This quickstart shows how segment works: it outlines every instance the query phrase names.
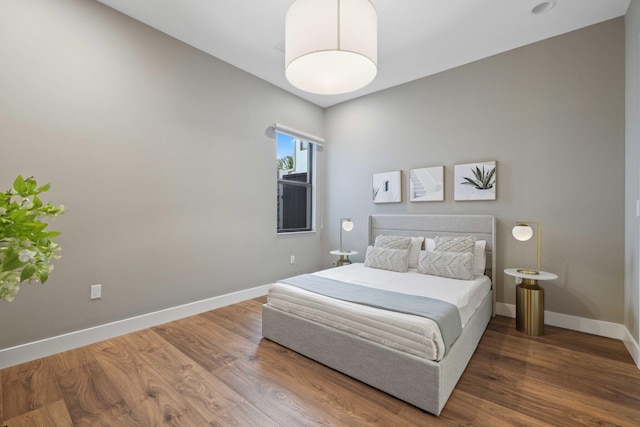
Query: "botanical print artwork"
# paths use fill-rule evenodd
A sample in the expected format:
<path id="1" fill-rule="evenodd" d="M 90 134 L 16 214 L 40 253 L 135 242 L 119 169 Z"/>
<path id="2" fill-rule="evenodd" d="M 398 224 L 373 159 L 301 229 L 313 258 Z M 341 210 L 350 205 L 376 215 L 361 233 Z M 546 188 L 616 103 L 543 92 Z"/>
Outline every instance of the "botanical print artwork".
<path id="1" fill-rule="evenodd" d="M 444 166 L 439 166 L 437 167 L 422 168 L 416 169 L 411 169 L 409 175 L 410 191 L 410 201 L 414 202 L 431 201 L 444 201 Z"/>
<path id="2" fill-rule="evenodd" d="M 454 190 L 455 195 L 454 199 L 458 201 L 483 200 L 496 200 L 496 161 L 455 165 L 454 170 L 455 183 Z"/>
<path id="3" fill-rule="evenodd" d="M 374 203 L 388 203 L 401 202 L 401 171 L 392 171 L 394 172 L 378 173 L 373 174 L 372 199 Z"/>

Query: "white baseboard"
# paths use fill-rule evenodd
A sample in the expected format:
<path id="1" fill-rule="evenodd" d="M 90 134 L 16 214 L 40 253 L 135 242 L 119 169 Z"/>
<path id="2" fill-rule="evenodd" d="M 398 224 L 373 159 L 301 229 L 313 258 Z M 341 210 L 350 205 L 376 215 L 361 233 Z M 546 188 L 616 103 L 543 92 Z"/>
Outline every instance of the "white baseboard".
<path id="1" fill-rule="evenodd" d="M 623 341 L 627 349 L 631 355 L 638 368 L 640 369 L 640 345 L 633 338 L 631 334 L 627 328 L 625 328 L 625 336 L 623 337 Z"/>
<path id="2" fill-rule="evenodd" d="M 258 297 L 266 295 L 270 284 L 249 289 L 194 302 L 101 325 L 0 350 L 0 369 L 48 356 L 122 335 L 162 324 L 222 307 Z"/>
<path id="3" fill-rule="evenodd" d="M 622 324 L 615 323 L 585 318 L 548 311 L 545 311 L 545 324 L 549 325 L 577 331 L 616 339 L 623 340 L 625 336 L 625 332 L 628 334 L 626 327 Z M 515 305 L 497 302 L 496 311 L 499 315 L 515 318 Z"/>

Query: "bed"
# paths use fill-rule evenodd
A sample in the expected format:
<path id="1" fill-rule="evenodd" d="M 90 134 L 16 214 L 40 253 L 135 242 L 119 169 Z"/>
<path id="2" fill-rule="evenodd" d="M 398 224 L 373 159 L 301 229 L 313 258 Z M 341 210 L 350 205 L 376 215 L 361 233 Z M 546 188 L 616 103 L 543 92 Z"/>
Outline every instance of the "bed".
<path id="1" fill-rule="evenodd" d="M 263 306 L 262 329 L 264 337 L 431 413 L 439 415 L 473 354 L 491 317 L 495 314 L 495 217 L 486 215 L 372 215 L 369 219 L 369 240 L 372 245 L 378 236 L 439 237 L 473 236 L 477 241 L 486 241 L 484 277 L 476 276 L 479 286 L 488 288 L 468 307 L 459 307 L 463 328 L 455 341 L 443 351 L 444 345 L 435 337 L 432 344 L 420 347 L 410 339 L 411 331 L 427 329 L 423 324 L 411 326 L 412 330 L 405 332 L 396 329 L 397 316 L 414 317 L 409 314 L 389 314 L 378 308 L 364 308 L 356 304 L 337 301 L 321 301 L 330 297 L 309 294 L 307 290 L 293 291 L 287 289 L 289 285 L 277 283 L 270 288 L 268 302 Z M 383 270 L 376 271 L 357 264 L 316 273 L 317 276 L 354 283 L 365 279 L 375 283 L 398 279 L 385 279 L 389 274 Z M 367 329 L 355 330 L 349 324 L 349 319 L 362 319 L 368 315 L 363 310 L 374 316 L 370 322 L 378 323 L 382 332 L 378 338 L 370 336 Z M 392 273 L 408 283 L 421 279 L 417 273 L 410 271 L 406 273 Z M 315 309 L 337 315 L 333 320 L 318 319 Z M 350 304 L 355 312 L 340 312 Z M 307 296 L 296 302 L 296 292 Z M 306 312 L 293 310 L 300 304 Z M 391 316 L 387 322 L 384 316 Z M 392 336 L 399 339 L 390 340 Z"/>

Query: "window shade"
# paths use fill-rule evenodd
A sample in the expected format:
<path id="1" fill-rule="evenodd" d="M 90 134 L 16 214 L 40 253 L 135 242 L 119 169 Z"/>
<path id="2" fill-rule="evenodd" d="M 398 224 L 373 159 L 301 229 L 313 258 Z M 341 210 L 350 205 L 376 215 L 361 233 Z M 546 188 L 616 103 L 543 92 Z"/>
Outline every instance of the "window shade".
<path id="1" fill-rule="evenodd" d="M 276 123 L 272 126 L 273 131 L 278 133 L 283 134 L 299 139 L 304 140 L 317 145 L 323 146 L 325 139 L 291 128 L 283 125 Z"/>

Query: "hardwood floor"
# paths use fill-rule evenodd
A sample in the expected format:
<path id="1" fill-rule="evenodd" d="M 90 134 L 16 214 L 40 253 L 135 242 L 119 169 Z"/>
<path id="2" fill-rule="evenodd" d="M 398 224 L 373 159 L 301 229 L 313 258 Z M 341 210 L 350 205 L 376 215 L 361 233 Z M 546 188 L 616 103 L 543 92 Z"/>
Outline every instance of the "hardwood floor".
<path id="1" fill-rule="evenodd" d="M 341 426 L 379 425 L 384 426 L 447 426 L 454 425 L 487 426 L 517 425 L 538 426 L 603 425 L 640 426 L 640 372 L 620 341 L 549 327 L 544 337 L 529 337 L 514 330 L 514 319 L 498 317 L 492 320 L 477 350 L 440 417 L 436 417 L 301 356 L 261 337 L 261 308 L 264 298 L 248 301 L 13 367 L 0 370 L 0 419 L 3 426 L 59 426 L 76 425 L 99 426 L 308 426 L 322 425 Z"/>

